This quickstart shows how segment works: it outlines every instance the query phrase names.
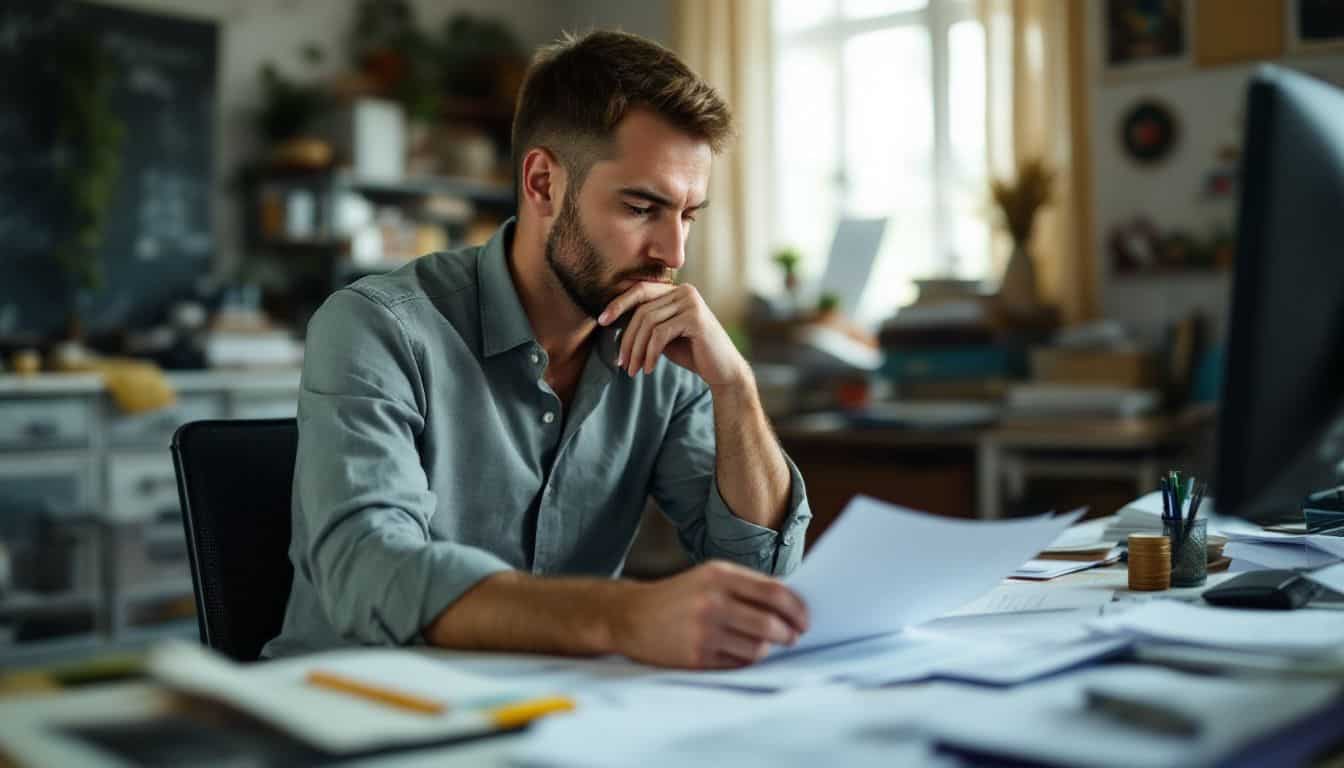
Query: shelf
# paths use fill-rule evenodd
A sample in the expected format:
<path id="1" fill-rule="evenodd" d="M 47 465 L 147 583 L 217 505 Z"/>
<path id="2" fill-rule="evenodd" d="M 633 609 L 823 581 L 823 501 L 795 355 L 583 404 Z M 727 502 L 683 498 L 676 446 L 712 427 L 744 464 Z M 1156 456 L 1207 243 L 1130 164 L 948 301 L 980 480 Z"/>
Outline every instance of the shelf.
<path id="1" fill-rule="evenodd" d="M 410 177 L 397 181 L 370 179 L 361 179 L 345 173 L 338 173 L 335 177 L 336 183 L 356 190 L 375 194 L 420 196 L 434 194 L 454 195 L 489 204 L 510 205 L 514 202 L 514 193 L 511 185 L 502 183 L 464 177 L 434 176 Z"/>
<path id="2" fill-rule="evenodd" d="M 262 184 L 288 184 L 309 186 L 328 183 L 337 188 L 346 188 L 374 195 L 395 196 L 424 196 L 434 194 L 453 195 L 488 205 L 511 206 L 514 202 L 514 192 L 511 183 L 459 176 L 410 176 L 395 180 L 359 177 L 346 170 L 324 171 L 298 170 L 263 170 L 256 173 L 256 181 Z"/>
<path id="3" fill-rule="evenodd" d="M 48 615 L 57 615 L 85 611 L 94 611 L 99 607 L 100 601 L 96 595 L 82 592 L 68 592 L 42 593 L 23 590 L 11 592 L 0 598 L 0 617 L 11 618 L 25 618 Z"/>

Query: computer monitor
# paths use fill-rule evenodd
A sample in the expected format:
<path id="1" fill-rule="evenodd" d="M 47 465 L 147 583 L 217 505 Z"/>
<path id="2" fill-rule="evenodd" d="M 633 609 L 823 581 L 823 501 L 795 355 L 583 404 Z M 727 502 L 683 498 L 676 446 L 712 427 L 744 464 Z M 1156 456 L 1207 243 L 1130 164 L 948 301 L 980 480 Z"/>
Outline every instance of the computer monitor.
<path id="1" fill-rule="evenodd" d="M 1235 267 L 1220 412 L 1214 496 L 1218 511 L 1260 522 L 1300 518 L 1301 501 L 1309 493 L 1344 481 L 1344 91 L 1325 82 L 1280 68 L 1264 66 L 1253 76 L 1248 92 Z"/>

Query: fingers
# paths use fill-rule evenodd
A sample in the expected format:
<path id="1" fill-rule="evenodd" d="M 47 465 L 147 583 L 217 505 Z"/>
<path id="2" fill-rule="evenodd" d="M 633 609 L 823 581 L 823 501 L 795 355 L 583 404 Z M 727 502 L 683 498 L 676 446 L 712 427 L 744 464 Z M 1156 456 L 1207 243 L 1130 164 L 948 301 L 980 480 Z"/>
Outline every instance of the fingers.
<path id="1" fill-rule="evenodd" d="M 799 635 L 805 632 L 808 626 L 808 613 L 805 603 L 790 589 L 780 581 L 741 567 L 724 572 L 725 586 L 729 593 L 775 614 L 786 622 Z"/>
<path id="2" fill-rule="evenodd" d="M 598 318 L 599 325 L 609 325 L 626 312 L 635 307 L 667 293 L 676 290 L 677 286 L 667 283 L 661 283 L 649 281 L 640 281 L 610 302 Z"/>
<path id="3" fill-rule="evenodd" d="M 709 660 L 710 664 L 721 661 L 733 666 L 740 666 L 753 663 L 765 657 L 770 651 L 772 646 L 770 642 L 754 638 L 728 630 L 724 630 L 716 638 L 715 649 Z"/>
<path id="4" fill-rule="evenodd" d="M 643 369 L 646 374 L 652 373 L 656 361 L 663 353 L 668 344 L 685 335 L 690 327 L 690 323 L 683 314 L 658 325 L 651 330 L 649 343 L 645 352 Z"/>
<path id="5" fill-rule="evenodd" d="M 730 604 L 725 613 L 723 620 L 727 629 L 753 640 L 766 642 L 775 645 L 793 646 L 799 634 L 781 617 L 752 603 L 739 602 Z"/>
<path id="6" fill-rule="evenodd" d="M 680 310 L 680 305 L 674 293 L 639 306 L 624 332 L 621 342 L 621 349 L 618 358 L 619 364 L 632 376 L 648 357 L 645 353 L 652 332 L 659 324 L 676 315 Z"/>

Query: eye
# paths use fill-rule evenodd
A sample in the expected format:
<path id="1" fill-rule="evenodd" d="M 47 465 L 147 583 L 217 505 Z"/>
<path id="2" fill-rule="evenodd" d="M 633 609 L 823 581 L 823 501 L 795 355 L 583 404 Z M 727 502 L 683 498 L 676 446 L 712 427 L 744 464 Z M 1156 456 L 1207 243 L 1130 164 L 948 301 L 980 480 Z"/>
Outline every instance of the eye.
<path id="1" fill-rule="evenodd" d="M 642 207 L 625 203 L 625 207 L 634 215 L 642 217 L 647 217 L 651 215 L 654 210 L 652 206 Z"/>

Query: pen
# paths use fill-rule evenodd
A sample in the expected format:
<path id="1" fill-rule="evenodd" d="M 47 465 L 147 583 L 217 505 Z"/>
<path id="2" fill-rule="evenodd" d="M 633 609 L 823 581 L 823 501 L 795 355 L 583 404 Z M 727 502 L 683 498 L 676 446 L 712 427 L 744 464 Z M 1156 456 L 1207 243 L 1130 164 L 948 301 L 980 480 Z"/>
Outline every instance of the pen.
<path id="1" fill-rule="evenodd" d="M 1089 710 L 1142 729 L 1173 736 L 1192 737 L 1198 734 L 1201 726 L 1199 720 L 1163 704 L 1128 697 L 1093 689 L 1086 689 L 1086 705 Z"/>
<path id="2" fill-rule="evenodd" d="M 312 685 L 348 694 L 394 707 L 423 714 L 438 715 L 446 711 L 447 707 L 440 702 L 366 683 L 320 670 L 311 670 L 306 677 L 307 682 Z"/>

